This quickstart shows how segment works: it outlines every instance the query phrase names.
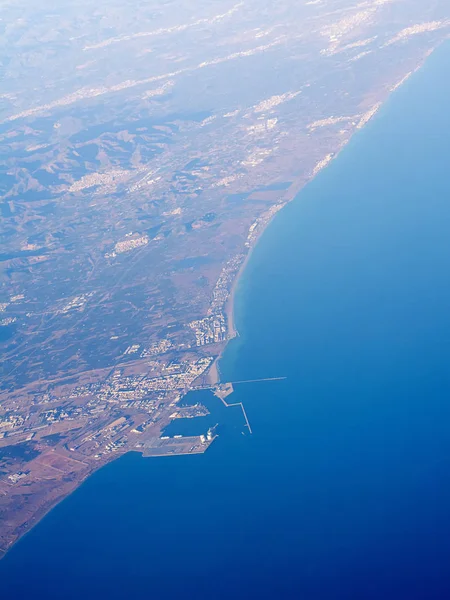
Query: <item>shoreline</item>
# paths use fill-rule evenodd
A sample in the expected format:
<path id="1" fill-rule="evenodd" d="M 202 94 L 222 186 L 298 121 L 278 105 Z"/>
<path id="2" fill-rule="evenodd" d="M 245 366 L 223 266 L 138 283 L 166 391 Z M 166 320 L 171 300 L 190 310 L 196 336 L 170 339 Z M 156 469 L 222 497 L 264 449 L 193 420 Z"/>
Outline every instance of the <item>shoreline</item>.
<path id="1" fill-rule="evenodd" d="M 113 460 L 108 461 L 103 464 L 97 469 L 92 469 L 80 479 L 77 483 L 68 493 L 57 496 L 55 500 L 48 502 L 41 506 L 41 509 L 35 513 L 31 519 L 20 526 L 17 535 L 6 547 L 0 548 L 0 561 L 4 558 L 17 543 L 21 541 L 55 508 L 62 502 L 73 494 L 76 490 L 80 489 L 86 480 L 96 471 L 118 458 L 120 456 L 115 456 Z"/>
<path id="2" fill-rule="evenodd" d="M 139 449 L 133 449 L 115 454 L 101 464 L 97 465 L 91 465 L 90 470 L 66 493 L 59 494 L 53 501 L 45 502 L 30 520 L 24 523 L 19 527 L 19 531 L 14 539 L 5 546 L 0 548 L 0 561 L 5 558 L 9 552 L 16 544 L 24 539 L 40 522 L 44 520 L 49 513 L 65 500 L 82 487 L 85 482 L 96 472 L 126 455 L 126 454 L 133 453 L 139 454 L 143 459 L 152 458 L 159 458 L 171 456 L 186 456 L 205 453 L 218 436 L 216 434 L 200 451 L 192 452 L 169 453 L 163 454 L 147 455 Z M 190 439 L 197 439 L 198 436 L 184 436 Z"/>
<path id="3" fill-rule="evenodd" d="M 448 38 L 428 51 L 418 63 L 416 67 L 411 71 L 400 81 L 387 90 L 386 96 L 379 101 L 378 108 L 360 128 L 355 128 L 329 160 L 319 169 L 314 169 L 307 175 L 303 175 L 293 179 L 292 184 L 281 193 L 278 202 L 280 209 L 273 214 L 264 222 L 249 246 L 246 255 L 235 276 L 224 308 L 228 331 L 228 335 L 222 349 L 211 365 L 206 375 L 207 381 L 213 386 L 218 385 L 221 379 L 220 368 L 220 362 L 230 342 L 240 335 L 236 325 L 235 316 L 235 302 L 237 289 L 253 252 L 265 231 L 272 222 L 277 213 L 288 204 L 297 198 L 300 191 L 308 184 L 312 182 L 321 171 L 338 157 L 346 146 L 353 138 L 355 134 L 363 130 L 367 124 L 376 116 L 378 109 L 383 107 L 395 91 L 402 87 L 407 80 L 424 66 L 427 60 Z M 113 459 L 91 469 L 84 475 L 68 493 L 57 497 L 55 501 L 43 506 L 31 519 L 20 527 L 16 538 L 4 549 L 0 548 L 0 561 L 8 554 L 11 548 L 21 540 L 58 505 L 83 485 L 86 480 L 95 472 L 127 453 L 116 454 Z"/>
<path id="4" fill-rule="evenodd" d="M 262 227 L 249 247 L 244 259 L 236 274 L 227 299 L 225 305 L 224 311 L 228 329 L 228 336 L 223 348 L 211 365 L 206 376 L 208 383 L 213 386 L 220 384 L 220 368 L 219 364 L 228 345 L 232 340 L 240 336 L 239 332 L 236 325 L 235 312 L 235 299 L 238 286 L 254 251 L 260 239 L 277 214 L 281 210 L 288 204 L 294 200 L 302 189 L 319 174 L 312 172 L 307 176 L 301 176 L 293 180 L 289 188 L 285 189 L 279 199 L 278 204 L 281 204 L 280 209 L 275 212 Z M 346 144 L 344 144 L 333 158 L 337 157 Z M 352 134 L 349 139 L 354 136 Z"/>
<path id="5" fill-rule="evenodd" d="M 234 278 L 224 309 L 228 330 L 228 336 L 222 349 L 211 365 L 205 378 L 212 387 L 221 384 L 220 362 L 230 342 L 240 335 L 236 326 L 235 315 L 235 298 L 238 286 L 248 263 L 261 237 L 279 212 L 296 199 L 301 190 L 314 180 L 327 167 L 339 157 L 341 153 L 356 134 L 364 130 L 367 124 L 371 122 L 392 96 L 398 90 L 415 74 L 422 69 L 431 55 L 447 41 L 449 41 L 450 36 L 447 37 L 432 48 L 428 49 L 418 64 L 399 81 L 388 89 L 387 95 L 376 103 L 369 112 L 370 116 L 360 123 L 342 143 L 337 151 L 320 163 L 307 175 L 303 175 L 294 179 L 289 187 L 280 196 L 278 202 L 273 204 L 272 207 L 279 203 L 280 207 L 263 225 L 252 242 L 244 259 Z"/>
<path id="6" fill-rule="evenodd" d="M 284 191 L 278 202 L 282 206 L 268 220 L 257 234 L 236 274 L 227 299 L 224 310 L 228 329 L 228 336 L 223 349 L 220 352 L 211 365 L 207 374 L 207 380 L 212 387 L 221 383 L 220 362 L 230 342 L 241 335 L 236 327 L 235 302 L 236 292 L 242 277 L 254 251 L 260 239 L 275 217 L 278 212 L 295 199 L 298 193 L 319 174 L 317 173 L 312 173 L 306 177 L 302 176 L 292 182 L 288 189 Z M 334 158 L 339 155 L 344 146 L 336 153 Z"/>

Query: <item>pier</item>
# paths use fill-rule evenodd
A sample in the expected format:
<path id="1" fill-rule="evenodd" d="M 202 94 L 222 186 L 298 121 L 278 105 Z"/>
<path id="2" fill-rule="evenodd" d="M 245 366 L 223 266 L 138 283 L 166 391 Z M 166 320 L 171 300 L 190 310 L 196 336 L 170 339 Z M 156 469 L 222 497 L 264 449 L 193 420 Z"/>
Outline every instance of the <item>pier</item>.
<path id="1" fill-rule="evenodd" d="M 218 396 L 222 402 L 227 408 L 229 407 L 240 406 L 244 416 L 245 422 L 250 434 L 253 434 L 252 429 L 246 412 L 244 406 L 242 402 L 234 403 L 227 403 L 227 402 L 224 397 Z"/>
<path id="2" fill-rule="evenodd" d="M 241 384 L 252 383 L 275 381 L 279 381 L 287 379 L 287 377 L 271 377 L 269 378 L 261 378 L 257 379 L 241 380 L 217 384 L 212 386 L 210 385 L 197 387 L 196 389 L 207 389 L 212 390 L 215 396 L 219 398 L 226 407 L 231 407 L 240 406 L 245 420 L 245 425 L 248 429 L 249 433 L 253 433 L 243 402 L 229 403 L 225 399 L 232 394 L 234 390 L 233 386 Z"/>
<path id="3" fill-rule="evenodd" d="M 239 384 L 254 383 L 263 382 L 276 381 L 285 380 L 288 378 L 285 376 L 281 377 L 276 377 L 266 378 L 254 379 L 244 380 L 229 382 L 233 385 Z"/>
<path id="4" fill-rule="evenodd" d="M 281 377 L 274 377 L 254 379 L 242 380 L 221 383 L 213 385 L 200 385 L 192 388 L 196 390 L 201 390 L 205 389 L 214 390 L 222 386 L 243 384 L 265 382 L 286 380 L 287 379 L 286 375 Z"/>

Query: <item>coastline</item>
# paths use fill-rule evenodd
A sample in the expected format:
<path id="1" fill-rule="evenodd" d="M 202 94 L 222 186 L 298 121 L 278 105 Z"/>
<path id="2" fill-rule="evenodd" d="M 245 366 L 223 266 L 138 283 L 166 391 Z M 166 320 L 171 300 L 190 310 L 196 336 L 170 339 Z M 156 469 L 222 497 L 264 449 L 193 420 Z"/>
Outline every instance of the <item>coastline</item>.
<path id="1" fill-rule="evenodd" d="M 228 329 L 228 336 L 223 348 L 213 362 L 207 373 L 206 379 L 212 387 L 221 383 L 220 362 L 229 343 L 234 339 L 240 335 L 236 325 L 235 304 L 236 293 L 242 277 L 254 251 L 260 239 L 278 212 L 295 199 L 298 193 L 319 174 L 313 172 L 307 177 L 302 176 L 292 182 L 292 183 L 279 199 L 280 209 L 275 212 L 260 229 L 254 239 L 239 269 L 236 274 L 227 299 L 224 310 Z M 333 158 L 336 158 L 345 145 L 344 143 L 340 149 Z M 353 137 L 353 133 L 347 141 Z"/>
<path id="2" fill-rule="evenodd" d="M 144 461 L 139 453 L 128 454 L 97 472 L 42 520 L 0 563 L 5 597 L 33 595 L 53 600 L 64 594 L 95 600 L 96 594 L 118 600 L 127 595 L 161 597 L 197 600 L 199 588 L 225 600 L 234 596 L 318 595 L 315 600 L 344 600 L 354 595 L 387 596 L 386 600 L 424 590 L 424 596 L 438 597 L 449 579 L 446 570 L 449 529 L 433 527 L 437 521 L 445 525 L 450 489 L 445 486 L 447 467 L 441 456 L 450 451 L 448 432 L 450 381 L 446 382 L 446 357 L 440 342 L 450 329 L 447 301 L 450 289 L 445 273 L 450 257 L 445 215 L 450 212 L 447 200 L 446 154 L 446 98 L 450 99 L 450 82 L 441 79 L 450 58 L 445 46 L 384 107 L 363 134 L 354 138 L 330 169 L 306 185 L 264 233 L 237 282 L 237 277 L 251 247 L 247 245 L 222 291 L 223 341 L 197 351 L 214 359 L 225 347 L 228 335 L 225 310 L 231 290 L 235 289 L 234 303 L 229 306 L 238 336 L 224 352 L 220 367 L 222 383 L 283 374 L 285 381 L 236 383 L 234 394 L 225 398 L 226 404 L 243 403 L 254 433 L 249 435 L 240 405 L 229 408 L 216 396 L 232 387 L 223 384 L 214 389 L 190 392 L 177 406 L 203 404 L 210 412 L 203 422 L 218 425 L 216 445 L 204 456 L 172 460 Z M 177 420 L 162 435 L 206 431 L 200 420 Z M 294 181 L 293 169 L 285 187 L 265 196 L 276 203 Z M 244 247 L 246 229 L 241 222 L 236 251 Z M 230 560 L 242 564 L 241 574 L 230 568 Z M 262 205 L 243 207 L 251 211 L 267 209 Z M 186 541 L 196 547 L 186 554 Z M 217 280 L 211 266 L 211 286 Z M 412 275 L 404 266 L 415 266 Z"/>
<path id="3" fill-rule="evenodd" d="M 293 180 L 292 184 L 281 194 L 278 203 L 280 207 L 260 228 L 252 242 L 242 263 L 234 278 L 224 309 L 228 330 L 228 335 L 223 348 L 213 362 L 205 378 L 212 387 L 221 384 L 220 362 L 229 343 L 240 335 L 236 325 L 235 316 L 235 298 L 237 289 L 246 267 L 261 237 L 272 222 L 277 213 L 294 200 L 303 188 L 314 180 L 321 171 L 337 158 L 355 135 L 365 129 L 366 125 L 371 122 L 395 92 L 399 90 L 412 76 L 422 69 L 428 59 L 444 42 L 450 40 L 450 35 L 446 38 L 427 51 L 414 69 L 405 74 L 403 78 L 389 88 L 386 96 L 374 104 L 373 108 L 366 113 L 366 117 L 355 128 L 348 137 L 344 139 L 335 153 L 326 157 L 321 161 L 317 165 L 309 174 L 300 176 Z"/>
<path id="4" fill-rule="evenodd" d="M 254 250 L 264 232 L 273 220 L 275 213 L 263 223 L 250 245 L 244 259 L 235 276 L 224 308 L 228 330 L 228 336 L 220 352 L 211 365 L 206 376 L 208 381 L 212 386 L 220 383 L 220 362 L 230 341 L 240 335 L 236 325 L 235 305 L 236 293 L 242 277 Z M 280 210 L 295 199 L 301 190 L 309 183 L 313 181 L 322 170 L 338 157 L 349 141 L 371 121 L 378 111 L 377 109 L 365 123 L 363 127 L 355 128 L 348 137 L 341 144 L 339 148 L 327 162 L 319 169 L 312 170 L 309 174 L 300 176 L 292 182 L 288 189 L 283 191 L 279 198 Z M 4 550 L 0 548 L 0 560 L 5 557 L 9 550 L 43 519 L 48 513 L 81 486 L 88 477 L 108 463 L 103 463 L 90 470 L 69 492 L 58 497 L 55 502 L 51 502 L 46 505 L 31 520 L 21 526 L 23 530 L 18 533 L 16 538 Z M 378 108 L 382 108 L 392 94 L 400 88 L 409 78 L 413 74 L 420 70 L 431 55 L 441 44 L 438 44 L 424 55 L 416 67 L 399 82 L 387 90 L 386 96 L 380 100 Z M 114 455 L 114 460 L 122 455 Z"/>
<path id="5" fill-rule="evenodd" d="M 215 386 L 221 383 L 221 376 L 219 363 L 229 343 L 234 339 L 240 335 L 236 325 L 235 316 L 235 295 L 242 276 L 260 237 L 267 227 L 264 227 L 258 234 L 254 242 L 249 249 L 241 265 L 234 278 L 228 297 L 226 301 L 224 310 L 228 331 L 228 336 L 223 348 L 214 360 L 209 369 L 206 378 L 208 382 L 211 386 Z M 272 221 L 270 219 L 266 226 Z"/>
<path id="6" fill-rule="evenodd" d="M 49 501 L 41 506 L 39 511 L 34 514 L 29 521 L 26 522 L 19 526 L 16 536 L 4 547 L 0 548 L 0 560 L 2 560 L 17 543 L 26 537 L 27 534 L 37 525 L 57 506 L 74 492 L 80 488 L 83 484 L 97 469 L 94 468 L 84 475 L 67 493 L 63 493 L 57 496 L 53 501 Z M 110 460 L 99 466 L 100 469 L 112 461 Z M 113 460 L 120 457 L 118 456 L 114 456 Z"/>

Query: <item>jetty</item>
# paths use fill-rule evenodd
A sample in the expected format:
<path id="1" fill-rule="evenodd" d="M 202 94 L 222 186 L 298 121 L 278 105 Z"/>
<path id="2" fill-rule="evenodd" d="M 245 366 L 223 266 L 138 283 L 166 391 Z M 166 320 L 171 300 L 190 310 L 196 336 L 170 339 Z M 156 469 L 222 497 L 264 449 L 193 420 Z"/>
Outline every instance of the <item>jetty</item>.
<path id="1" fill-rule="evenodd" d="M 213 391 L 214 395 L 219 398 L 226 407 L 233 407 L 237 406 L 241 408 L 245 421 L 245 425 L 248 429 L 249 433 L 253 433 L 243 402 L 228 403 L 225 399 L 234 392 L 234 385 L 239 385 L 243 384 L 264 382 L 279 381 L 287 379 L 287 377 L 283 376 L 281 377 L 273 377 L 233 381 L 221 383 L 214 385 L 202 385 L 195 388 L 196 389 L 208 389 Z"/>

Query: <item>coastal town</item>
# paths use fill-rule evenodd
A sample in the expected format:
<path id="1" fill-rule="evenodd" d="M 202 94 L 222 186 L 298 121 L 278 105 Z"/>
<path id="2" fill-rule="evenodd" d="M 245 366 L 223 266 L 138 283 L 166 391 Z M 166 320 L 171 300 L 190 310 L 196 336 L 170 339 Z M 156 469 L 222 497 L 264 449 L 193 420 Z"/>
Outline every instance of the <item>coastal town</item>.
<path id="1" fill-rule="evenodd" d="M 438 2 L 372 0 L 351 3 L 340 0 L 301 3 L 222 0 L 192 5 L 176 0 L 180 10 L 153 12 L 145 2 L 134 15 L 115 0 L 103 2 L 70 20 L 45 4 L 16 13 L 12 5 L 5 8 L 4 21 L 14 23 L 5 33 L 5 69 L 0 110 L 0 166 L 5 175 L 0 182 L 0 555 L 97 469 L 130 451 L 147 457 L 200 454 L 212 446 L 221 429 L 208 426 L 199 436 L 167 434 L 171 423 L 208 416 L 207 406 L 189 404 L 189 392 L 209 388 L 224 405 L 233 389 L 220 379 L 219 362 L 227 343 L 237 336 L 233 313 L 236 290 L 258 240 L 278 214 L 315 177 L 327 168 L 357 133 L 372 120 L 392 93 L 400 88 L 450 34 L 449 8 Z M 252 428 L 241 404 L 247 434 Z M 53 22 L 50 36 L 46 18 Z"/>
<path id="2" fill-rule="evenodd" d="M 225 342 L 229 339 L 228 322 L 233 332 L 232 315 L 226 309 L 236 274 L 242 264 L 243 255 L 239 255 L 225 265 L 214 288 L 208 315 L 202 319 L 188 323 L 181 343 L 165 339 L 143 348 L 138 344 L 130 344 L 123 353 L 124 363 L 97 374 L 93 383 L 91 373 L 55 383 L 45 383 L 30 388 L 26 393 L 2 395 L 0 407 L 0 455 L 4 471 L 0 477 L 0 510 L 14 510 L 16 516 L 0 534 L 0 549 L 5 551 L 14 540 L 47 510 L 47 506 L 65 495 L 81 480 L 98 467 L 130 451 L 139 452 L 145 457 L 204 453 L 218 435 L 211 428 L 198 436 L 164 436 L 164 430 L 173 420 L 205 417 L 210 413 L 204 405 L 181 405 L 182 400 L 191 389 L 207 387 L 213 389 L 218 382 L 211 376 L 210 367 L 218 358 Z M 91 295 L 82 295 L 73 298 L 59 309 L 57 314 L 66 314 L 71 311 L 83 312 Z M 214 356 L 206 354 L 199 357 L 196 347 L 212 346 Z M 31 491 L 33 500 L 20 510 L 21 500 Z M 8 453 L 10 447 L 17 448 L 17 453 Z"/>

